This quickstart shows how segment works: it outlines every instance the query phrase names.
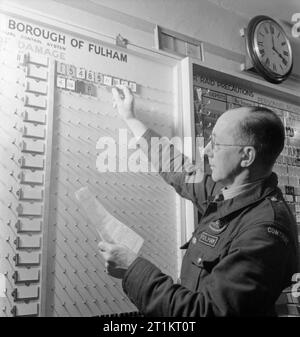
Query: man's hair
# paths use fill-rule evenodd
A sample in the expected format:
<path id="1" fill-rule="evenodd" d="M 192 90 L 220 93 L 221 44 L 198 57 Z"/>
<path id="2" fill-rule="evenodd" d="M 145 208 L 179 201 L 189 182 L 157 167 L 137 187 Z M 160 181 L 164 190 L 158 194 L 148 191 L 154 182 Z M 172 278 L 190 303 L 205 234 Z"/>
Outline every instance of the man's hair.
<path id="1" fill-rule="evenodd" d="M 246 144 L 250 144 L 254 146 L 257 152 L 257 159 L 260 164 L 267 168 L 273 166 L 277 158 L 283 149 L 284 148 L 285 130 L 282 121 L 276 114 L 276 113 L 269 109 L 264 107 L 250 107 L 249 115 L 239 123 L 239 128 L 238 137 Z"/>

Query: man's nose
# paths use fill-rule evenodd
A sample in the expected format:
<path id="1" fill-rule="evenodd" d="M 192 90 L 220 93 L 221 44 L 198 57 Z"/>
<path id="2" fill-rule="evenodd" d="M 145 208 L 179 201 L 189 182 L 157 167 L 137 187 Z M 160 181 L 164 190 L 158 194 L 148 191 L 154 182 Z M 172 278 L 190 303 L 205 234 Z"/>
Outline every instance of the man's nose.
<path id="1" fill-rule="evenodd" d="M 212 154 L 212 149 L 211 142 L 212 141 L 208 142 L 204 149 L 204 154 L 210 157 L 211 157 L 213 153 Z"/>

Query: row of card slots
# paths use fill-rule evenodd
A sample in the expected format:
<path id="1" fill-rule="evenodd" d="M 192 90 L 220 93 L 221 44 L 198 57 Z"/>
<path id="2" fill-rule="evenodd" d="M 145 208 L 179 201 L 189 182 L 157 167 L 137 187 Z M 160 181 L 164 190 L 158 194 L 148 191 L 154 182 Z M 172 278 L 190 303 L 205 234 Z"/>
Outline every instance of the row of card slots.
<path id="1" fill-rule="evenodd" d="M 19 218 L 15 225 L 18 234 L 14 242 L 17 252 L 13 258 L 16 267 L 22 267 L 14 271 L 13 278 L 16 285 L 11 294 L 16 303 L 11 310 L 13 316 L 39 316 L 39 303 L 32 303 L 32 301 L 38 301 L 40 297 L 40 288 L 38 284 L 40 281 L 40 269 L 33 267 L 40 267 L 41 263 L 41 253 L 42 239 L 40 235 L 33 235 L 31 234 L 41 233 L 42 227 L 43 203 L 38 201 L 43 201 L 43 187 L 38 185 L 43 185 L 44 181 L 44 175 L 45 161 L 44 157 L 39 155 L 45 153 L 46 121 L 47 98 L 48 88 L 47 82 L 49 58 L 39 55 L 32 55 L 29 53 L 24 55 L 24 63 L 27 67 L 26 74 L 24 108 L 22 115 L 24 123 L 22 130 L 23 139 L 20 145 L 23 154 L 19 160 L 20 168 L 25 169 L 20 172 L 19 178 L 22 185 L 16 193 L 19 198 L 20 202 L 16 210 Z"/>

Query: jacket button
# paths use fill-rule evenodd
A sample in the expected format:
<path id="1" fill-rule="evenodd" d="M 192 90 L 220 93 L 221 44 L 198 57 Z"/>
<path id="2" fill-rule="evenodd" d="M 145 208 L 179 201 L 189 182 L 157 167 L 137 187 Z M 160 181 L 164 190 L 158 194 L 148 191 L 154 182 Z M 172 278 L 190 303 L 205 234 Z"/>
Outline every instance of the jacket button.
<path id="1" fill-rule="evenodd" d="M 202 258 L 200 256 L 197 260 L 197 262 L 199 265 L 202 261 Z"/>
<path id="2" fill-rule="evenodd" d="M 192 242 L 194 244 L 196 244 L 197 240 L 197 238 L 195 237 L 193 237 Z"/>

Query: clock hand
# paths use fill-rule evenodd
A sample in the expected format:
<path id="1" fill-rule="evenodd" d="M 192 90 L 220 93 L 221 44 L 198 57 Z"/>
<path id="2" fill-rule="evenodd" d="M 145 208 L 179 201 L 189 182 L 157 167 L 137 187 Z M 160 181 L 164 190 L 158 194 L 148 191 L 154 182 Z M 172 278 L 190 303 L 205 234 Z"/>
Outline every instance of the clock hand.
<path id="1" fill-rule="evenodd" d="M 274 48 L 272 48 L 282 60 L 286 61 L 284 57 Z"/>
<path id="2" fill-rule="evenodd" d="M 274 44 L 274 40 L 272 35 L 272 41 L 273 45 L 272 50 L 276 53 L 277 53 L 278 56 L 284 61 L 286 61 L 284 57 L 276 50 L 278 49 L 275 49 Z"/>

